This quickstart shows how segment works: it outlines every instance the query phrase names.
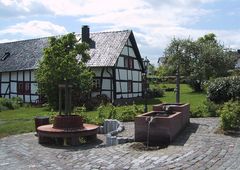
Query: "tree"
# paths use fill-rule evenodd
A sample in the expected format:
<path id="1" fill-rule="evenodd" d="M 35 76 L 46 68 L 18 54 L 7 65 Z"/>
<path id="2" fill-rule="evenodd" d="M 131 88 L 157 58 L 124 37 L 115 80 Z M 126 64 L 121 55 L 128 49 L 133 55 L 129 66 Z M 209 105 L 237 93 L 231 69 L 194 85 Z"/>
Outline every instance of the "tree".
<path id="1" fill-rule="evenodd" d="M 91 58 L 87 52 L 89 46 L 85 43 L 79 43 L 74 33 L 69 33 L 69 34 L 62 36 L 58 38 L 54 37 L 49 38 L 49 46 L 44 49 L 44 53 L 43 60 L 39 62 L 39 66 L 36 72 L 36 78 L 39 85 L 39 90 L 40 94 L 45 94 L 48 100 L 49 105 L 56 110 L 58 107 L 58 85 L 66 81 L 70 84 L 73 84 L 73 90 L 75 95 L 79 93 L 84 94 L 89 93 L 92 87 L 93 72 L 86 66 L 86 62 Z"/>
<path id="2" fill-rule="evenodd" d="M 149 64 L 148 69 L 148 74 L 151 75 L 155 75 L 155 72 L 156 70 L 154 66 L 155 65 Z"/>
<path id="3" fill-rule="evenodd" d="M 181 75 L 188 77 L 188 81 L 192 88 L 196 91 L 202 91 L 204 88 L 204 83 L 210 79 L 222 76 L 226 76 L 228 73 L 227 71 L 234 68 L 236 59 L 231 53 L 224 51 L 224 46 L 219 43 L 216 39 L 215 34 L 211 33 L 199 38 L 198 40 L 194 41 L 190 39 L 173 39 L 170 44 L 165 50 L 165 56 L 166 58 L 164 63 L 166 67 L 172 70 L 176 70 L 178 64 L 180 67 L 180 71 Z"/>
<path id="4" fill-rule="evenodd" d="M 180 67 L 180 71 L 182 75 L 188 75 L 191 70 L 191 67 L 190 67 L 192 60 L 191 61 L 192 56 L 192 52 L 194 47 L 193 41 L 190 39 L 178 39 L 174 38 L 169 45 L 164 51 L 165 59 L 163 62 L 163 67 L 167 68 L 168 70 L 168 74 L 176 75 L 175 74 L 178 66 Z"/>

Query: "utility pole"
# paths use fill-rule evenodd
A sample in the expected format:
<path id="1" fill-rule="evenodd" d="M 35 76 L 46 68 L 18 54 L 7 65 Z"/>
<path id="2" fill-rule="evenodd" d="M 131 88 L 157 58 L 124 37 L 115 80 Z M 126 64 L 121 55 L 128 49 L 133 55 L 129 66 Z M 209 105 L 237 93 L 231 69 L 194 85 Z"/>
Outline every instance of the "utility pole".
<path id="1" fill-rule="evenodd" d="M 176 103 L 180 103 L 180 77 L 179 66 L 179 62 L 177 66 L 176 79 Z"/>
<path id="2" fill-rule="evenodd" d="M 180 63 L 179 59 L 180 61 L 179 54 L 179 43 L 177 46 L 176 54 L 177 52 L 176 56 L 177 54 L 177 63 L 176 78 L 176 103 L 180 103 Z"/>

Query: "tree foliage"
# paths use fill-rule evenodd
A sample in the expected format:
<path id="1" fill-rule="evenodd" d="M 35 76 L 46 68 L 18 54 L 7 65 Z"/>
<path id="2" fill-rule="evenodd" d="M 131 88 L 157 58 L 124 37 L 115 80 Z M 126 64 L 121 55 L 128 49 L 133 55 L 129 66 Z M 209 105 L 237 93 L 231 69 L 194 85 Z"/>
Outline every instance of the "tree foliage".
<path id="1" fill-rule="evenodd" d="M 222 76 L 226 76 L 228 73 L 227 71 L 234 68 L 236 59 L 234 55 L 224 50 L 224 46 L 217 41 L 215 34 L 211 33 L 201 37 L 195 41 L 190 39 L 191 38 L 185 39 L 173 39 L 169 45 L 165 50 L 164 55 L 165 53 L 165 59 L 164 64 L 165 68 L 168 68 L 168 71 L 174 74 L 178 65 L 180 66 L 180 71 L 181 75 L 186 76 L 191 87 L 196 91 L 202 91 L 204 87 L 204 83 L 210 79 Z"/>
<path id="2" fill-rule="evenodd" d="M 57 110 L 58 107 L 58 85 L 63 83 L 66 81 L 73 86 L 74 95 L 79 94 L 85 94 L 89 92 L 92 88 L 92 84 L 93 72 L 86 66 L 86 62 L 91 58 L 87 52 L 89 46 L 85 43 L 79 43 L 74 33 L 69 33 L 69 34 L 62 36 L 58 38 L 54 37 L 49 38 L 49 46 L 44 49 L 44 55 L 43 60 L 39 62 L 39 66 L 36 72 L 36 78 L 39 85 L 39 90 L 40 94 L 45 94 L 48 100 L 50 106 Z"/>

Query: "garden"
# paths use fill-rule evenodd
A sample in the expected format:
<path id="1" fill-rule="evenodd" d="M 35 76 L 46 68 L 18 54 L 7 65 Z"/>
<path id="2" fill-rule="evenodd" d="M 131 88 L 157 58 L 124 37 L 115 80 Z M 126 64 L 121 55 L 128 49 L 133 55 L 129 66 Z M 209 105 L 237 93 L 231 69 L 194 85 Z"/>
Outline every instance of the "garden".
<path id="1" fill-rule="evenodd" d="M 161 81 L 149 81 L 150 85 L 148 91 L 147 100 L 148 110 L 152 110 L 152 105 L 162 103 L 175 103 L 175 86 L 176 79 L 164 80 L 167 76 L 176 74 L 176 68 L 178 68 L 181 74 L 180 97 L 181 103 L 189 103 L 191 110 L 191 117 L 220 117 L 222 130 L 240 130 L 240 78 L 235 71 L 230 72 L 229 70 L 234 69 L 234 57 L 228 52 L 223 51 L 224 47 L 217 42 L 214 34 L 209 34 L 194 41 L 188 38 L 187 40 L 173 39 L 169 46 L 165 49 L 165 61 L 158 69 L 155 76 L 160 77 Z M 89 104 L 90 99 L 85 96 L 91 92 L 93 75 L 89 68 L 86 67 L 86 63 L 89 59 L 89 55 L 84 51 L 89 48 L 84 44 L 78 44 L 74 34 L 69 34 L 59 39 L 53 38 L 50 39 L 50 47 L 44 50 L 44 58 L 40 63 L 36 74 L 36 78 L 39 84 L 39 92 L 45 94 L 48 100 L 47 104 L 41 107 L 34 107 L 30 105 L 23 104 L 20 98 L 16 98 L 8 99 L 0 98 L 0 138 L 5 136 L 34 131 L 34 117 L 39 116 L 49 116 L 51 121 L 58 113 L 58 85 L 64 82 L 73 83 L 74 99 L 82 97 L 88 99 L 84 101 L 78 100 L 73 100 L 73 114 L 81 115 L 86 123 L 102 124 L 104 119 L 117 119 L 121 121 L 133 121 L 136 115 L 143 113 L 145 101 L 133 103 L 129 105 L 116 106 L 104 100 L 98 100 L 98 103 Z M 54 52 L 63 50 L 67 43 L 70 49 L 66 49 L 61 55 Z M 82 58 L 80 62 L 76 60 L 76 54 L 82 54 Z M 59 63 L 55 63 L 52 53 Z M 52 70 L 53 66 L 59 69 Z"/>
<path id="2" fill-rule="evenodd" d="M 226 84 L 229 80 L 225 77 L 225 85 L 222 81 L 221 87 L 219 84 L 220 79 L 213 82 L 209 87 L 208 93 L 202 92 L 195 92 L 186 84 L 181 84 L 180 88 L 181 90 L 181 103 L 190 103 L 191 107 L 191 117 L 203 117 L 220 116 L 222 121 L 222 128 L 227 130 L 228 129 L 238 129 L 240 124 L 240 106 L 238 101 L 233 101 L 232 98 L 238 98 L 238 96 L 227 97 L 225 94 L 225 98 L 219 95 L 224 93 L 229 94 L 236 94 L 230 91 L 238 89 L 229 87 L 225 92 L 222 90 L 226 90 Z M 45 106 L 46 107 L 35 107 L 30 105 L 22 104 L 20 98 L 6 99 L 0 98 L 0 137 L 16 134 L 31 132 L 35 131 L 34 121 L 34 117 L 39 116 L 49 116 L 50 118 L 54 116 L 58 113 Z M 111 118 L 117 119 L 121 121 L 133 121 L 135 116 L 139 114 L 143 113 L 144 107 L 144 102 L 137 102 L 131 105 L 119 106 L 115 106 L 109 103 L 104 105 L 104 103 L 94 109 L 89 111 L 84 107 L 76 107 L 74 110 L 74 114 L 78 114 L 84 117 L 86 123 L 101 124 L 104 119 Z M 152 105 L 162 103 L 175 103 L 175 91 L 164 91 L 164 95 L 160 97 L 150 98 L 147 101 L 148 106 L 148 110 L 152 110 Z M 159 86 L 160 91 L 165 88 L 174 88 L 176 84 L 162 83 L 158 85 L 155 84 L 154 86 Z M 210 91 L 216 91 L 212 88 L 218 88 L 219 93 L 214 94 Z M 223 104 L 219 104 L 223 101 L 219 101 L 219 99 L 227 101 Z M 240 79 L 238 79 L 238 80 L 240 84 Z M 216 103 L 212 102 L 216 100 Z"/>

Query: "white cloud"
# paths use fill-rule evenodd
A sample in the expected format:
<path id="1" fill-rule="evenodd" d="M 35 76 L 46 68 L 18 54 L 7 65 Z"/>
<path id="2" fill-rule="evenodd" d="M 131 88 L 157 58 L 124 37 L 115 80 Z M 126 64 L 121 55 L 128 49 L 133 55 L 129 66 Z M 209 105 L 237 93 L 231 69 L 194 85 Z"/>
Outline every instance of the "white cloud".
<path id="1" fill-rule="evenodd" d="M 63 26 L 57 25 L 56 25 L 48 21 L 41 21 L 36 20 L 32 21 L 19 23 L 15 25 L 9 27 L 5 29 L 0 31 L 0 35 L 7 34 L 20 34 L 29 37 L 35 37 L 46 36 L 63 34 L 67 32 L 65 28 Z"/>
<path id="2" fill-rule="evenodd" d="M 116 1 L 110 0 L 100 0 L 102 1 L 96 0 L 87 0 L 89 1 L 83 0 L 70 0 L 72 1 L 61 0 L 55 1 L 57 0 L 42 0 L 41 2 L 45 7 L 49 9 L 55 13 L 55 15 L 82 16 L 91 15 L 89 16 L 96 15 L 105 14 L 113 11 L 130 10 L 136 8 L 141 8 L 145 6 L 146 4 L 144 1 L 140 0 L 130 0 L 132 1 L 126 0 L 120 0 Z"/>
<path id="3" fill-rule="evenodd" d="M 0 0 L 0 18 L 7 19 L 15 17 L 16 18 L 22 18 L 32 16 L 46 15 L 53 14 L 50 10 L 43 5 L 40 1 L 28 0 Z"/>
<path id="4" fill-rule="evenodd" d="M 0 43 L 4 43 L 9 42 L 17 41 L 17 39 L 0 39 Z"/>
<path id="5" fill-rule="evenodd" d="M 39 1 L 33 0 L 0 0 L 0 16 L 17 16 L 40 15 L 44 14 L 58 16 L 71 16 L 75 18 L 79 18 L 79 22 L 86 24 L 96 24 L 99 26 L 108 25 L 108 30 L 133 29 L 136 38 L 143 55 L 150 55 L 155 62 L 164 49 L 173 37 L 184 38 L 190 37 L 195 39 L 207 33 L 212 32 L 216 34 L 221 41 L 225 43 L 225 45 L 236 49 L 240 43 L 240 30 L 203 29 L 191 28 L 191 26 L 200 22 L 203 16 L 213 15 L 218 9 L 205 8 L 204 6 L 220 0 L 86 0 L 57 0 L 43 0 Z M 28 37 L 33 36 L 35 37 L 62 34 L 66 32 L 65 28 L 47 21 L 31 21 L 24 23 L 20 23 L 0 31 L 0 34 L 21 34 Z M 1 15 L 3 13 L 6 15 Z"/>

